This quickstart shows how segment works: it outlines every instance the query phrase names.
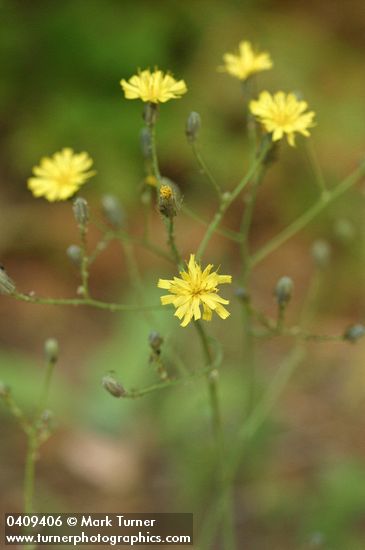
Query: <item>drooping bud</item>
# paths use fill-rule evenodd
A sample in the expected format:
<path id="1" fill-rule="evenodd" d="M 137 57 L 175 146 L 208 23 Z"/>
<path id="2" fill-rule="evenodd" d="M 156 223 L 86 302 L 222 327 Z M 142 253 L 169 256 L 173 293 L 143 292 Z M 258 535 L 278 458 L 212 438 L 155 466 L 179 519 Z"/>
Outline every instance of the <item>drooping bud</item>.
<path id="1" fill-rule="evenodd" d="M 45 357 L 48 363 L 52 363 L 54 364 L 57 362 L 59 354 L 59 345 L 57 340 L 53 338 L 50 338 L 45 341 L 44 347 L 44 351 Z"/>
<path id="2" fill-rule="evenodd" d="M 192 111 L 189 115 L 186 121 L 185 133 L 187 138 L 190 143 L 194 143 L 197 140 L 199 132 L 201 128 L 201 118 L 199 114 L 199 113 Z"/>
<path id="3" fill-rule="evenodd" d="M 79 226 L 81 226 L 85 227 L 87 224 L 89 220 L 89 212 L 88 205 L 87 201 L 83 198 L 82 197 L 78 197 L 74 200 L 73 205 L 73 210 L 75 219 Z"/>
<path id="4" fill-rule="evenodd" d="M 341 218 L 336 221 L 334 228 L 334 231 L 337 237 L 343 244 L 347 244 L 353 240 L 356 234 L 356 229 L 353 223 L 349 220 L 345 218 Z"/>
<path id="5" fill-rule="evenodd" d="M 140 135 L 140 144 L 141 150 L 143 157 L 147 160 L 151 158 L 152 152 L 152 147 L 150 131 L 146 128 L 142 128 Z"/>
<path id="6" fill-rule="evenodd" d="M 72 244 L 67 248 L 66 253 L 71 262 L 77 267 L 81 266 L 82 256 L 81 249 L 79 246 Z"/>
<path id="7" fill-rule="evenodd" d="M 354 324 L 346 329 L 345 334 L 344 332 L 343 338 L 346 340 L 354 343 L 355 342 L 365 335 L 365 326 L 361 324 Z"/>
<path id="8" fill-rule="evenodd" d="M 286 276 L 284 276 L 279 279 L 275 288 L 275 295 L 279 306 L 285 306 L 290 300 L 292 296 L 294 284 L 291 278 Z"/>
<path id="9" fill-rule="evenodd" d="M 235 289 L 234 293 L 237 298 L 241 301 L 244 302 L 248 302 L 249 300 L 249 294 L 246 288 L 242 287 L 239 287 Z"/>
<path id="10" fill-rule="evenodd" d="M 177 214 L 176 204 L 175 197 L 172 187 L 169 185 L 162 184 L 159 190 L 159 199 L 158 204 L 159 212 L 164 216 L 171 219 Z"/>
<path id="11" fill-rule="evenodd" d="M 107 374 L 109 375 L 105 375 L 102 379 L 102 385 L 105 389 L 109 393 L 115 397 L 119 398 L 124 396 L 125 394 L 126 396 L 126 391 L 120 383 L 116 380 L 112 374 Z"/>
<path id="12" fill-rule="evenodd" d="M 143 119 L 147 126 L 152 126 L 156 123 L 158 115 L 158 106 L 156 103 L 148 102 L 149 103 L 145 103 L 144 108 L 143 115 Z"/>
<path id="13" fill-rule="evenodd" d="M 1 265 L 0 268 L 0 293 L 6 295 L 11 295 L 15 292 L 16 288 L 15 284 L 12 280 L 7 274 L 5 270 Z"/>
<path id="14" fill-rule="evenodd" d="M 331 252 L 331 248 L 328 242 L 322 239 L 318 239 L 313 243 L 311 251 L 313 259 L 315 264 L 317 268 L 323 269 L 328 266 L 330 260 Z"/>
<path id="15" fill-rule="evenodd" d="M 159 352 L 164 341 L 161 335 L 156 331 L 151 331 L 148 338 L 149 344 L 153 351 L 158 352 Z"/>
<path id="16" fill-rule="evenodd" d="M 116 229 L 120 228 L 123 222 L 124 215 L 119 201 L 117 197 L 110 194 L 108 194 L 103 196 L 101 200 L 103 212 L 108 222 Z"/>

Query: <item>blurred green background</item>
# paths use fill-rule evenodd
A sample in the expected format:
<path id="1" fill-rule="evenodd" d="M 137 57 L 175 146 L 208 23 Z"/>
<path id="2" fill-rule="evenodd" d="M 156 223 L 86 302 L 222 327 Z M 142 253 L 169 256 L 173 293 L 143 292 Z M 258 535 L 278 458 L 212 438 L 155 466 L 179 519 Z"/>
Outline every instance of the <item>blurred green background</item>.
<path id="1" fill-rule="evenodd" d="M 118 82 L 141 68 L 158 66 L 185 80 L 190 91 L 181 100 L 163 105 L 158 125 L 158 148 L 162 172 L 180 185 L 186 204 L 208 219 L 216 207 L 213 194 L 197 168 L 184 134 L 185 119 L 191 110 L 200 112 L 203 122 L 201 142 L 208 163 L 226 189 L 231 189 L 245 170 L 249 157 L 239 82 L 216 71 L 224 52 L 234 50 L 241 39 L 248 39 L 273 55 L 274 69 L 259 75 L 259 88 L 300 92 L 318 116 L 312 139 L 329 186 L 339 181 L 363 159 L 365 135 L 365 12 L 363 0 L 289 2 L 284 0 L 240 1 L 75 0 L 51 1 L 0 0 L 0 242 L 1 260 L 21 291 L 57 297 L 74 295 L 79 275 L 66 259 L 65 249 L 78 238 L 70 203 L 49 204 L 30 195 L 25 182 L 40 158 L 68 146 L 92 155 L 98 175 L 83 188 L 95 216 L 100 213 L 100 195 L 114 192 L 122 201 L 131 233 L 140 236 L 144 222 L 139 190 L 144 176 L 139 146 L 142 103 L 125 101 Z M 12 386 L 15 397 L 26 410 L 31 411 L 41 386 L 43 341 L 51 335 L 59 339 L 62 353 L 49 401 L 59 428 L 44 448 L 38 465 L 37 508 L 44 511 L 194 511 L 198 526 L 212 493 L 210 464 L 211 436 L 204 380 L 134 401 L 113 400 L 99 385 L 106 371 L 115 370 L 126 387 L 143 387 L 155 379 L 149 360 L 148 333 L 157 328 L 165 337 L 167 347 L 189 362 L 201 365 L 200 349 L 192 343 L 193 328 L 181 329 L 167 310 L 147 317 L 139 313 L 116 315 L 90 310 L 26 305 L 4 297 L 0 298 L 1 324 L 0 378 Z M 309 358 L 295 377 L 273 416 L 253 439 L 235 487 L 236 527 L 240 548 L 289 550 L 296 549 L 361 550 L 365 547 L 364 345 L 333 344 L 310 345 Z M 349 323 L 364 321 L 364 183 L 330 207 L 311 227 L 257 267 L 251 289 L 256 302 L 269 313 L 276 311 L 271 291 L 280 275 L 290 275 L 297 285 L 290 316 L 294 324 L 314 271 L 309 250 L 315 238 L 327 238 L 334 253 L 319 298 L 316 331 L 340 334 Z M 251 244 L 255 250 L 314 201 L 318 192 L 302 139 L 295 150 L 283 144 L 279 161 L 270 171 L 258 200 Z M 230 320 L 212 322 L 211 333 L 224 340 L 222 395 L 228 443 L 242 423 L 246 375 L 241 363 L 240 311 L 231 289 L 224 293 L 232 300 Z M 1 406 L 0 481 L 3 511 L 21 510 L 24 439 L 5 409 Z M 92 272 L 91 284 L 96 297 L 135 304 L 139 298 L 131 288 L 122 249 L 116 243 L 101 255 Z M 137 248 L 136 252 L 144 282 L 146 303 L 158 303 L 157 277 L 171 277 L 170 265 Z M 260 350 L 259 385 L 268 384 L 290 342 L 270 342 Z M 181 213 L 177 221 L 177 240 L 185 257 L 195 250 L 204 229 Z M 234 275 L 239 269 L 234 246 L 216 237 L 206 258 Z M 228 213 L 226 225 L 238 229 L 242 203 Z M 152 219 L 156 242 L 165 243 L 157 212 Z M 352 229 L 347 237 L 338 228 L 343 221 Z M 91 245 L 97 242 L 97 230 L 91 230 Z"/>

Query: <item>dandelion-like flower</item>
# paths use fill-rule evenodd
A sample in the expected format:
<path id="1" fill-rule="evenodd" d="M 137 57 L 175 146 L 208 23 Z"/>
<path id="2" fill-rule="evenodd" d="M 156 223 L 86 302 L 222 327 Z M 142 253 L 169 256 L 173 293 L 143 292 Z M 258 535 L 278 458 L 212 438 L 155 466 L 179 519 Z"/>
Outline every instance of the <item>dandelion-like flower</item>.
<path id="1" fill-rule="evenodd" d="M 65 148 L 61 151 L 56 153 L 51 157 L 46 157 L 42 158 L 39 165 L 33 168 L 34 177 L 28 178 L 28 187 L 35 197 L 44 197 L 51 202 L 65 200 L 74 195 L 77 190 L 91 177 L 96 173 L 90 169 L 93 163 L 93 161 L 86 152 L 75 154 L 71 148 Z"/>
<path id="2" fill-rule="evenodd" d="M 283 138 L 284 134 L 286 134 L 289 145 L 295 146 L 295 134 L 296 132 L 308 137 L 310 136 L 308 129 L 314 126 L 313 119 L 315 115 L 314 111 L 305 112 L 308 106 L 306 102 L 298 100 L 296 96 L 292 93 L 286 94 L 280 91 L 272 96 L 269 92 L 264 91 L 260 93 L 258 100 L 252 100 L 250 103 L 250 109 L 252 113 L 263 126 L 267 132 L 272 133 L 272 140 L 277 141 Z"/>
<path id="3" fill-rule="evenodd" d="M 178 99 L 187 92 L 187 87 L 184 80 L 175 80 L 171 74 L 163 72 L 157 69 L 152 73 L 148 68 L 147 70 L 139 71 L 137 75 L 134 75 L 127 81 L 123 78 L 120 83 L 125 95 L 126 99 L 140 99 L 144 102 L 159 103 L 164 103 L 172 99 Z"/>
<path id="4" fill-rule="evenodd" d="M 238 54 L 228 53 L 224 54 L 223 58 L 224 62 L 224 66 L 220 67 L 219 69 L 242 81 L 246 79 L 253 74 L 261 71 L 271 69 L 273 65 L 269 52 L 255 52 L 250 41 L 242 41 L 239 43 Z"/>
<path id="5" fill-rule="evenodd" d="M 207 321 L 211 321 L 213 310 L 223 319 L 226 319 L 230 314 L 222 304 L 229 305 L 229 301 L 224 299 L 218 295 L 218 284 L 231 283 L 232 279 L 231 275 L 219 275 L 216 270 L 212 272 L 213 265 L 209 264 L 202 272 L 201 266 L 196 262 L 194 254 L 191 253 L 187 271 L 184 270 L 180 272 L 181 278 L 175 276 L 173 280 L 158 279 L 158 287 L 164 289 L 169 290 L 170 294 L 161 297 L 161 303 L 164 305 L 173 304 L 176 309 L 175 314 L 182 321 L 181 326 L 186 327 L 193 319 L 196 320 L 202 319 Z M 201 304 L 203 308 L 203 315 L 200 308 Z"/>

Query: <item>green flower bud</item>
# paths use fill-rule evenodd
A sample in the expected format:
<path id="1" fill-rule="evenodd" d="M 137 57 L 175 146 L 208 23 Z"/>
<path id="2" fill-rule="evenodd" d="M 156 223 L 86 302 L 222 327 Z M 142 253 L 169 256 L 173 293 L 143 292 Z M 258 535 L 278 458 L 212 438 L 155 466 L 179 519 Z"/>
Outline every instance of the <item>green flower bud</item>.
<path id="1" fill-rule="evenodd" d="M 156 331 L 151 331 L 148 338 L 150 347 L 151 347 L 153 351 L 158 352 L 159 352 L 164 341 L 161 335 Z"/>
<path id="2" fill-rule="evenodd" d="M 275 295 L 279 306 L 285 306 L 290 300 L 292 296 L 294 284 L 291 278 L 286 276 L 282 276 L 278 281 L 275 289 Z"/>
<path id="3" fill-rule="evenodd" d="M 88 205 L 87 201 L 83 198 L 82 197 L 78 197 L 74 200 L 73 205 L 73 210 L 75 219 L 79 226 L 86 226 L 89 220 L 89 212 Z"/>
<path id="4" fill-rule="evenodd" d="M 126 390 L 123 387 L 112 375 L 113 374 L 108 374 L 102 378 L 102 385 L 106 390 L 109 393 L 115 397 L 119 398 L 124 396 L 126 394 Z"/>
<path id="5" fill-rule="evenodd" d="M 355 324 L 347 328 L 343 336 L 345 340 L 349 341 L 354 343 L 355 342 L 365 335 L 365 326 L 361 324 Z"/>
<path id="6" fill-rule="evenodd" d="M 335 224 L 334 229 L 335 234 L 339 241 L 340 241 L 344 244 L 348 244 L 350 242 L 355 238 L 356 234 L 356 229 L 353 223 L 349 220 L 345 218 L 342 218 L 337 220 Z"/>
<path id="7" fill-rule="evenodd" d="M 7 274 L 5 270 L 1 265 L 0 268 L 0 293 L 6 295 L 13 295 L 16 289 L 15 283 L 12 280 Z"/>
<path id="8" fill-rule="evenodd" d="M 199 113 L 192 111 L 189 115 L 186 122 L 185 133 L 188 140 L 191 144 L 197 140 L 199 132 L 201 128 L 201 118 L 199 114 Z"/>
<path id="9" fill-rule="evenodd" d="M 106 218 L 110 225 L 117 229 L 120 228 L 123 222 L 124 215 L 119 201 L 117 197 L 110 194 L 108 194 L 103 196 L 101 200 L 103 212 Z"/>
<path id="10" fill-rule="evenodd" d="M 52 363 L 56 363 L 58 359 L 59 351 L 59 347 L 58 342 L 55 338 L 50 338 L 45 341 L 44 348 L 44 352 L 47 362 Z"/>
<path id="11" fill-rule="evenodd" d="M 241 301 L 244 302 L 248 302 L 249 300 L 249 294 L 246 288 L 242 287 L 239 287 L 235 289 L 234 293 L 237 298 Z"/>
<path id="12" fill-rule="evenodd" d="M 311 251 L 314 262 L 316 266 L 321 269 L 325 268 L 329 264 L 331 253 L 331 248 L 328 242 L 322 239 L 318 239 L 313 243 Z"/>
<path id="13" fill-rule="evenodd" d="M 67 248 L 66 253 L 68 257 L 73 264 L 78 267 L 81 265 L 82 256 L 81 249 L 79 246 L 72 244 Z"/>

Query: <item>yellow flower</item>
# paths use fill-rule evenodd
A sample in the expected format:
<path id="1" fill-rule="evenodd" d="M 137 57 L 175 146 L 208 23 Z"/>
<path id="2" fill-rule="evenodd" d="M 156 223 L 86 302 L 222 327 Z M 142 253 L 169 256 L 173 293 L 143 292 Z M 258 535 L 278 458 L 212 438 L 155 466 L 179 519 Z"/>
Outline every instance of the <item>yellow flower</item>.
<path id="1" fill-rule="evenodd" d="M 295 131 L 307 137 L 310 136 L 308 129 L 314 126 L 313 118 L 315 115 L 314 111 L 305 112 L 308 106 L 305 101 L 299 101 L 293 93 L 286 94 L 280 90 L 273 97 L 268 91 L 264 91 L 259 94 L 259 99 L 250 101 L 250 110 L 262 124 L 267 132 L 272 133 L 272 140 L 277 141 L 283 138 L 286 133 L 288 142 L 291 146 L 295 146 Z"/>
<path id="2" fill-rule="evenodd" d="M 181 278 L 176 277 L 172 280 L 159 279 L 157 287 L 168 290 L 172 293 L 161 297 L 162 305 L 173 304 L 176 309 L 175 314 L 181 321 L 182 318 L 181 326 L 185 327 L 193 318 L 198 321 L 202 316 L 203 320 L 210 321 L 212 317 L 212 312 L 215 311 L 222 319 L 226 319 L 230 314 L 221 304 L 229 304 L 229 301 L 222 298 L 218 295 L 218 284 L 231 283 L 232 277 L 229 275 L 219 275 L 216 271 L 211 272 L 214 265 L 210 264 L 202 271 L 201 266 L 196 262 L 194 254 L 191 254 L 188 266 L 188 270 L 180 272 Z M 200 305 L 203 305 L 203 315 L 201 315 Z"/>
<path id="3" fill-rule="evenodd" d="M 134 75 L 127 81 L 122 79 L 120 83 L 125 95 L 126 99 L 140 99 L 145 102 L 158 103 L 164 103 L 172 99 L 177 99 L 188 91 L 184 80 L 177 81 L 169 73 L 165 74 L 160 70 L 156 69 L 152 73 L 148 70 L 139 71 L 138 75 Z"/>
<path id="4" fill-rule="evenodd" d="M 173 197 L 173 193 L 171 187 L 168 185 L 162 185 L 160 188 L 160 195 L 161 199 L 169 200 L 170 199 Z"/>
<path id="5" fill-rule="evenodd" d="M 221 71 L 229 73 L 232 76 L 244 81 L 250 76 L 255 73 L 272 68 L 273 64 L 269 52 L 256 52 L 254 51 L 251 43 L 247 41 L 241 41 L 239 44 L 238 55 L 231 53 L 227 53 L 223 55 L 224 66 L 219 68 Z"/>
<path id="6" fill-rule="evenodd" d="M 51 157 L 46 157 L 42 158 L 39 165 L 33 168 L 34 177 L 28 178 L 28 187 L 36 198 L 43 196 L 50 202 L 65 200 L 72 196 L 87 180 L 96 173 L 89 170 L 93 164 L 92 160 L 86 152 L 75 154 L 71 148 L 65 148 L 61 151 L 56 153 Z"/>

